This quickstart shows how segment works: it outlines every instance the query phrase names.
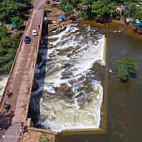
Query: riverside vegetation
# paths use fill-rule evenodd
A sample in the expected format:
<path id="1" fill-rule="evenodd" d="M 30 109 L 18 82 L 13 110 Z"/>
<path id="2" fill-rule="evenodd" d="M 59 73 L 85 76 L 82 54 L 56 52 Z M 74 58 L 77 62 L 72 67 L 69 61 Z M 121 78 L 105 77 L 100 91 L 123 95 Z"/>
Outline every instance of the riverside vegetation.
<path id="1" fill-rule="evenodd" d="M 88 19 L 90 20 L 95 19 L 100 21 L 103 22 L 111 21 L 113 19 L 120 19 L 122 13 L 123 17 L 128 17 L 139 18 L 140 22 L 142 19 L 141 15 L 142 11 L 142 6 L 136 6 L 139 4 L 139 0 L 89 0 L 64 0 L 57 6 L 67 12 L 69 15 L 73 14 L 73 8 L 75 8 L 80 11 L 79 12 L 82 19 Z M 4 73 L 8 73 L 10 69 L 16 52 L 21 35 L 20 35 L 18 31 L 16 34 L 11 34 L 13 33 L 8 31 L 5 25 L 10 24 L 14 22 L 19 27 L 23 26 L 23 21 L 25 21 L 27 12 L 31 7 L 31 1 L 33 0 L 1 0 L 0 3 L 0 20 L 2 24 L 0 28 L 0 74 Z M 120 3 L 125 6 L 125 12 L 121 13 L 115 10 L 116 9 L 116 5 Z"/>
<path id="2" fill-rule="evenodd" d="M 142 16 L 141 18 L 142 10 L 142 5 L 140 4 L 140 0 L 64 0 L 59 6 L 59 8 L 63 9 L 66 13 L 70 15 L 73 14 L 73 9 L 75 8 L 79 13 L 82 19 L 87 20 L 95 20 L 101 23 L 108 22 L 109 22 L 113 20 L 120 20 L 129 17 L 133 18 L 135 22 L 135 19 L 139 19 L 139 21 L 142 21 Z M 131 76 L 131 74 L 136 74 L 136 61 L 134 58 L 124 57 L 126 58 L 120 59 L 115 61 L 114 64 L 117 68 L 117 74 L 121 81 L 128 81 Z M 117 7 L 118 5 L 120 9 L 118 11 Z"/>
<path id="3" fill-rule="evenodd" d="M 126 57 L 115 61 L 114 64 L 116 67 L 117 65 L 118 73 L 118 77 L 119 77 L 121 81 L 128 81 L 131 76 L 131 74 L 136 74 L 136 70 L 137 66 L 136 65 L 136 59 L 131 57 Z"/>
<path id="4" fill-rule="evenodd" d="M 16 32 L 12 31 L 15 29 L 9 30 L 6 27 L 11 24 L 14 23 L 16 24 L 16 27 L 13 28 L 19 28 L 23 26 L 23 21 L 27 20 L 26 14 L 27 16 L 28 12 L 27 12 L 31 7 L 31 0 L 1 0 L 0 3 L 0 20 L 1 24 L 0 29 L 0 74 L 7 73 L 8 73 L 11 67 L 16 51 L 17 50 L 21 35 L 20 33 L 21 33 L 20 31 Z"/>
<path id="5" fill-rule="evenodd" d="M 63 0 L 63 1 L 59 6 L 59 8 L 63 9 L 65 11 L 70 14 L 74 13 L 73 12 L 72 9 L 75 8 L 78 10 L 80 10 L 80 14 L 83 19 L 91 20 L 94 19 L 98 20 L 102 22 L 107 22 L 113 20 L 111 19 L 119 20 L 122 16 L 125 17 L 131 17 L 136 19 L 137 17 L 141 22 L 142 18 L 141 16 L 142 12 L 142 6 L 138 3 L 140 3 L 140 0 Z M 123 5 L 123 8 L 125 9 L 117 10 L 116 9 L 117 5 Z"/>

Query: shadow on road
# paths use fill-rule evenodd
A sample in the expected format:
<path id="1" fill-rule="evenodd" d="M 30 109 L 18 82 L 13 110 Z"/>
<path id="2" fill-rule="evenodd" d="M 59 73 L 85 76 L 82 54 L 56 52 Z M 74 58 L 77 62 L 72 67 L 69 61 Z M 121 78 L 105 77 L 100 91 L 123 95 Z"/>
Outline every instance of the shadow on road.
<path id="1" fill-rule="evenodd" d="M 4 114 L 0 114 L 0 138 L 1 138 L 5 130 L 7 130 L 11 125 L 12 119 L 14 116 L 14 112 L 11 112 L 7 114 L 2 113 Z"/>
<path id="2" fill-rule="evenodd" d="M 44 85 L 46 74 L 46 64 L 47 56 L 48 48 L 47 50 L 48 42 L 48 25 L 44 20 L 44 23 L 42 29 L 42 33 L 40 45 L 39 50 L 36 66 L 35 71 L 35 75 L 34 79 L 33 86 L 31 94 L 31 99 L 29 111 L 28 115 L 30 115 L 27 117 L 31 118 L 34 126 L 35 127 L 41 128 L 42 126 L 39 124 L 38 123 L 39 118 L 40 114 L 40 102 L 43 92 Z M 45 16 L 47 16 L 46 14 L 45 12 Z"/>

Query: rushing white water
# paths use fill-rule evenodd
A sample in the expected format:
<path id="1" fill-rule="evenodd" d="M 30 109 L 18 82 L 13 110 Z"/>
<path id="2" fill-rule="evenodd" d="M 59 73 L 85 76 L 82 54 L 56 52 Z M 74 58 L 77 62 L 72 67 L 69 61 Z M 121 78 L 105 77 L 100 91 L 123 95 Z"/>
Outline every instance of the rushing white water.
<path id="1" fill-rule="evenodd" d="M 2 96 L 2 95 L 7 81 L 8 77 L 9 76 L 0 76 L 0 101 Z"/>
<path id="2" fill-rule="evenodd" d="M 49 37 L 49 43 L 54 45 L 54 48 L 48 50 L 48 55 L 46 69 L 46 76 L 44 84 L 44 92 L 42 98 L 40 102 L 40 111 L 41 115 L 40 116 L 39 123 L 54 131 L 60 131 L 69 129 L 92 128 L 99 128 L 100 124 L 101 117 L 100 115 L 101 107 L 103 99 L 103 88 L 100 81 L 95 80 L 95 74 L 92 68 L 95 62 L 101 63 L 100 64 L 105 66 L 105 62 L 103 58 L 104 38 L 105 39 L 104 35 L 93 32 L 96 30 L 91 29 L 90 26 L 84 26 L 81 28 L 73 25 L 69 25 L 66 29 L 57 35 L 53 35 Z M 42 85 L 39 80 L 40 87 Z"/>

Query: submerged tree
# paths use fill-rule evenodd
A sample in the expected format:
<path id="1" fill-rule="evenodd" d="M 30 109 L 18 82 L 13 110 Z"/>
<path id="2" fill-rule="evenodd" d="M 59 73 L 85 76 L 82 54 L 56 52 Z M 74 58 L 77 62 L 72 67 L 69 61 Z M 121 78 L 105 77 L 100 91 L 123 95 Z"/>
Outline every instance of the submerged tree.
<path id="1" fill-rule="evenodd" d="M 132 73 L 136 73 L 136 59 L 134 58 L 126 57 L 115 61 L 114 64 L 116 67 L 117 65 L 118 72 L 118 76 L 122 81 L 126 81 L 129 80 L 131 72 Z"/>

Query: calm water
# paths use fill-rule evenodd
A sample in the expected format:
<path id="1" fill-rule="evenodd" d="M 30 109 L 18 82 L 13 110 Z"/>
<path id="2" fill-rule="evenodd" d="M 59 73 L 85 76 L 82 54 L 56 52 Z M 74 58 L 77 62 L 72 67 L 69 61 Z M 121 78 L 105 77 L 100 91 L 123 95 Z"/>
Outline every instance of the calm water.
<path id="1" fill-rule="evenodd" d="M 116 59 L 127 56 L 132 56 L 136 58 L 138 67 L 137 72 L 137 77 L 136 79 L 132 79 L 127 83 L 121 83 L 117 77 L 113 74 L 109 75 L 108 80 L 108 132 L 105 134 L 95 134 L 83 136 L 77 135 L 67 136 L 63 136 L 59 138 L 59 141 L 66 142 L 141 142 L 142 140 L 142 115 L 141 111 L 142 105 L 142 89 L 141 85 L 142 79 L 142 40 L 141 40 L 132 34 L 128 34 L 124 32 L 120 34 L 116 34 L 109 32 L 107 38 L 108 36 L 108 68 L 114 69 L 113 62 Z"/>

